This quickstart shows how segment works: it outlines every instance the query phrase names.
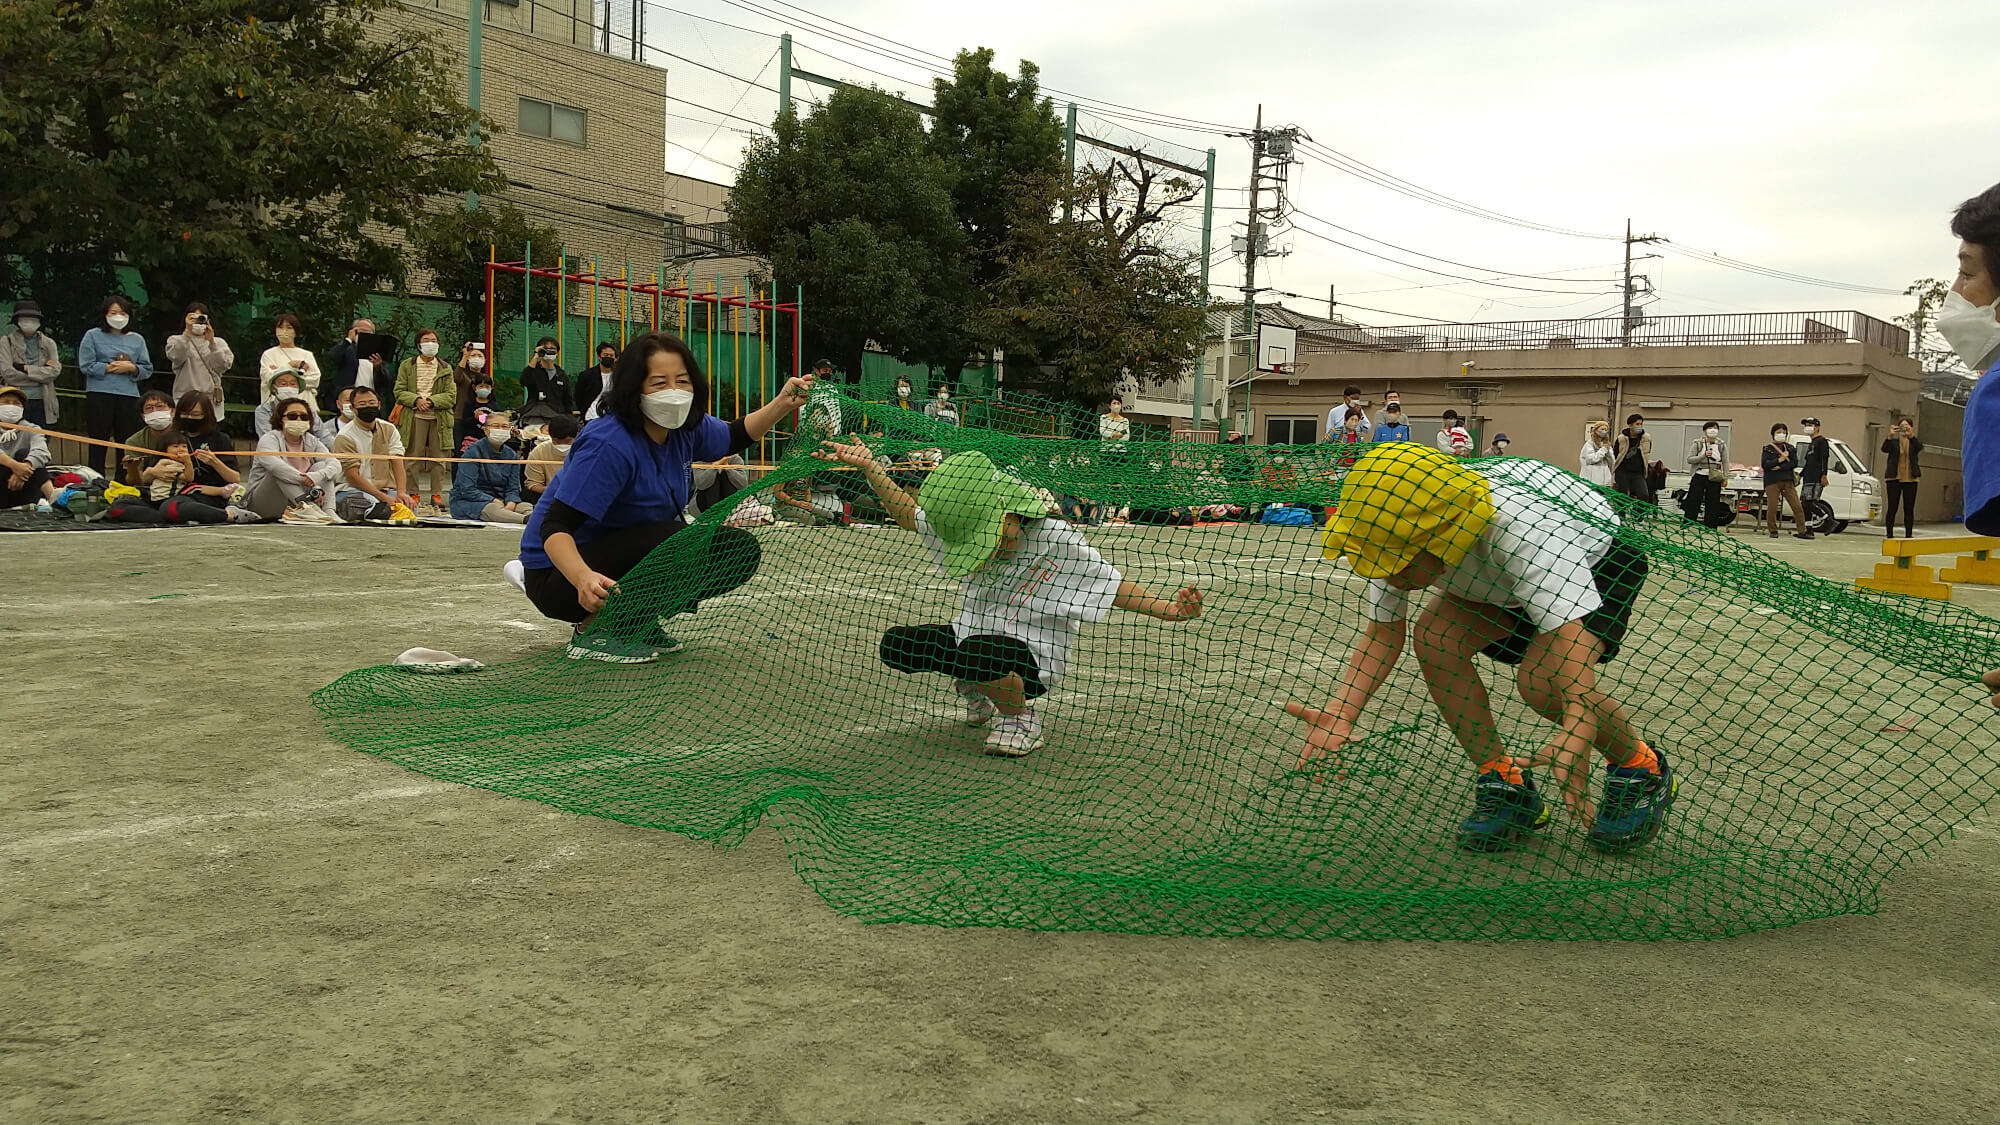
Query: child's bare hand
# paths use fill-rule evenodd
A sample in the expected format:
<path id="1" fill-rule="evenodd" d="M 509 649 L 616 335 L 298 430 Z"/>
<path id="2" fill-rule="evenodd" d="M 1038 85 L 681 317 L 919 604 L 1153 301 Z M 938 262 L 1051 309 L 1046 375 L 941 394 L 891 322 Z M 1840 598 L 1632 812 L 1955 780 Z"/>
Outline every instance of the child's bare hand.
<path id="1" fill-rule="evenodd" d="M 1995 707 L 2000 709 L 2000 668 L 1985 674 L 1982 678 L 1982 684 L 1992 692 L 1991 704 Z"/>
<path id="2" fill-rule="evenodd" d="M 1288 702 L 1284 705 L 1287 713 L 1307 723 L 1306 744 L 1293 770 L 1302 771 L 1319 762 L 1334 770 L 1336 777 L 1341 776 L 1339 752 L 1352 737 L 1352 723 L 1338 718 L 1335 714 L 1306 706 L 1297 702 Z M 1325 778 L 1323 774 L 1315 774 L 1314 782 L 1323 782 Z"/>
<path id="3" fill-rule="evenodd" d="M 836 462 L 856 468 L 865 469 L 875 466 L 874 454 L 857 435 L 851 435 L 846 443 L 835 440 L 822 441 L 822 448 L 813 452 L 813 457 L 826 461 Z"/>
<path id="4" fill-rule="evenodd" d="M 1202 594 L 1196 587 L 1186 587 L 1177 592 L 1173 600 L 1159 616 L 1162 621 L 1186 621 L 1199 617 L 1202 610 Z"/>

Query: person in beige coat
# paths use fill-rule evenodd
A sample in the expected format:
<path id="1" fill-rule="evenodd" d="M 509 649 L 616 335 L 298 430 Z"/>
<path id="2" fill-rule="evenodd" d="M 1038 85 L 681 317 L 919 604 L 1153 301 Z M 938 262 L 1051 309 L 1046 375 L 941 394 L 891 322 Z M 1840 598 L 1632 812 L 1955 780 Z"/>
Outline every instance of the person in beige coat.
<path id="1" fill-rule="evenodd" d="M 183 333 L 170 336 L 166 342 L 166 354 L 174 372 L 172 395 L 177 401 L 191 391 L 199 392 L 208 399 L 219 417 L 224 409 L 222 377 L 234 363 L 233 352 L 226 340 L 215 335 L 208 308 L 198 300 L 185 307 Z"/>
<path id="2" fill-rule="evenodd" d="M 0 385 L 20 387 L 26 403 L 24 421 L 35 426 L 51 425 L 59 420 L 59 406 L 54 384 L 61 371 L 61 361 L 55 340 L 41 331 L 42 313 L 37 303 L 31 300 L 16 302 L 12 316 L 11 330 L 0 336 Z"/>

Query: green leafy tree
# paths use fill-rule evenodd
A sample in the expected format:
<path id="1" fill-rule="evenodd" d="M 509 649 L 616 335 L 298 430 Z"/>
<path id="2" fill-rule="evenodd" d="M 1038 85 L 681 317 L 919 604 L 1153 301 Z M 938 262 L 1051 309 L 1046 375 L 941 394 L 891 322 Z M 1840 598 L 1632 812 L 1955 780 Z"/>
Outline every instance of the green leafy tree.
<path id="1" fill-rule="evenodd" d="M 1076 219 L 1017 228 L 1005 256 L 1006 272 L 992 288 L 979 330 L 1008 351 L 1008 384 L 1086 406 L 1101 404 L 1126 374 L 1152 386 L 1179 379 L 1200 354 L 1206 327 L 1197 255 L 1171 249 L 1161 238 L 1165 210 L 1193 199 L 1200 189 L 1185 179 L 1162 176 L 1144 163 L 1115 160 L 1104 166 L 1080 169 L 1069 199 Z"/>
<path id="2" fill-rule="evenodd" d="M 394 0 L 13 0 L 0 8 L 0 257 L 14 259 L 10 286 L 37 295 L 59 328 L 74 332 L 91 319 L 119 264 L 137 273 L 147 301 L 140 324 L 156 337 L 178 329 L 182 304 L 198 297 L 221 309 L 261 294 L 266 307 L 289 306 L 308 322 L 307 340 L 330 341 L 366 293 L 405 281 L 405 264 L 393 234 L 420 219 L 428 199 L 503 186 L 489 155 L 464 143 L 474 115 L 458 96 L 450 52 L 406 37 L 371 35 L 369 26 Z"/>
<path id="3" fill-rule="evenodd" d="M 415 265 L 432 275 L 434 289 L 450 303 L 450 311 L 436 327 L 446 341 L 484 340 L 486 330 L 486 266 L 491 256 L 502 262 L 522 262 L 531 246 L 536 269 L 559 269 L 561 236 L 554 228 L 533 224 L 519 208 L 498 197 L 483 197 L 477 210 L 440 209 L 411 228 Z M 494 319 L 496 341 L 522 318 L 524 278 L 519 274 L 500 273 L 495 276 Z M 541 324 L 552 324 L 559 313 L 556 283 L 544 280 L 527 286 L 527 300 L 533 303 L 533 320 Z"/>
<path id="4" fill-rule="evenodd" d="M 964 238 L 952 205 L 950 166 L 932 150 L 917 111 L 879 90 L 843 87 L 806 118 L 781 114 L 771 136 L 754 141 L 746 151 L 728 208 L 741 243 L 769 259 L 782 291 L 801 284 L 807 293 L 804 339 L 808 362 L 825 354 L 851 373 L 858 373 L 869 343 L 906 362 L 945 366 L 955 355 L 969 280 L 962 255 Z"/>

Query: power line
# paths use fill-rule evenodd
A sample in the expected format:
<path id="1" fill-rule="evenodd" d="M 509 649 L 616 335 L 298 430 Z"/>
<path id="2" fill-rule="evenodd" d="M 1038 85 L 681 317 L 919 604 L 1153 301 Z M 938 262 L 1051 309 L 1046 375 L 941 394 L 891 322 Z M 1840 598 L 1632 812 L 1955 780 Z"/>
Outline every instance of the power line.
<path id="1" fill-rule="evenodd" d="M 1484 267 L 1432 255 L 1395 244 L 1340 225 L 1293 205 L 1290 212 L 1369 242 L 1432 261 L 1494 275 L 1528 280 L 1559 281 L 1566 280 L 1543 273 L 1522 273 L 1490 267 Z"/>
<path id="2" fill-rule="evenodd" d="M 1580 231 L 1515 217 L 1433 191 L 1376 168 L 1327 146 L 1302 137 L 1299 144 L 1337 169 L 1391 191 L 1466 215 L 1504 224 L 1564 236 L 1607 241 L 1621 241 L 1621 236 Z"/>
<path id="3" fill-rule="evenodd" d="M 1478 279 L 1462 276 L 1412 262 L 1405 262 L 1344 241 L 1303 226 L 1293 226 L 1293 230 L 1306 235 L 1395 265 L 1461 281 L 1483 284 L 1498 288 L 1527 292 L 1567 295 L 1577 295 L 1577 290 L 1553 289 L 1522 286 L 1499 282 L 1482 282 Z"/>
<path id="4" fill-rule="evenodd" d="M 1773 279 L 1826 288 L 1876 295 L 1899 296 L 1904 294 L 1901 289 L 1860 285 L 1815 277 L 1759 265 L 1682 245 L 1664 237 L 1659 240 L 1669 249 L 1691 260 L 1717 265 Z"/>

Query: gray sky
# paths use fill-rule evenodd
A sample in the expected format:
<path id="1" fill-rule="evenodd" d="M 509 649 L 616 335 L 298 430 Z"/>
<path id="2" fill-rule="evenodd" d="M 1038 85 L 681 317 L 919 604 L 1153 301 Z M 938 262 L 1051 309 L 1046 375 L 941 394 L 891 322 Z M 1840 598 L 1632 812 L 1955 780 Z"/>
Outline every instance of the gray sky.
<path id="1" fill-rule="evenodd" d="M 884 51 L 934 65 L 960 47 L 993 46 L 1002 65 L 1034 59 L 1047 87 L 1156 114 L 1248 128 L 1261 101 L 1267 124 L 1298 124 L 1320 145 L 1437 193 L 1536 223 L 1608 235 L 1634 229 L 1779 270 L 1898 291 L 1917 277 L 1949 277 L 1955 245 L 1946 228 L 1953 205 L 2000 179 L 2000 104 L 1990 92 L 2000 49 L 2000 3 L 1675 0 L 1670 4 L 1450 0 L 1362 3 L 1010 0 L 1006 4 L 812 0 L 801 15 L 772 0 L 667 0 L 700 20 L 656 7 L 646 17 L 653 47 L 776 86 L 773 33 L 787 14 L 802 68 L 927 96 L 929 71 Z M 1620 243 L 1542 233 L 1466 216 L 1374 186 L 1307 150 L 1292 170 L 1290 199 L 1300 210 L 1400 250 L 1301 217 L 1273 242 L 1292 254 L 1260 265 L 1260 282 L 1310 297 L 1284 299 L 1305 312 L 1325 312 L 1329 284 L 1355 319 L 1378 324 L 1421 318 L 1498 320 L 1592 315 L 1615 307 Z M 1909 300 L 1764 278 L 1670 254 L 1638 265 L 1659 292 L 1654 314 L 1857 308 L 1885 318 L 1905 311 Z M 1218 152 L 1216 292 L 1241 284 L 1242 260 L 1227 253 L 1227 227 L 1242 223 L 1249 150 L 1243 139 L 1086 112 L 1086 128 L 1195 162 L 1210 145 Z M 669 170 L 727 180 L 750 127 L 669 119 Z M 657 55 L 670 72 L 669 93 L 763 122 L 775 111 L 775 94 Z M 1477 278 L 1533 273 L 1476 285 L 1422 272 L 1416 265 Z M 1399 265 L 1323 241 L 1308 230 L 1401 261 Z"/>

